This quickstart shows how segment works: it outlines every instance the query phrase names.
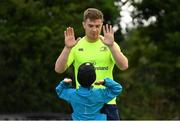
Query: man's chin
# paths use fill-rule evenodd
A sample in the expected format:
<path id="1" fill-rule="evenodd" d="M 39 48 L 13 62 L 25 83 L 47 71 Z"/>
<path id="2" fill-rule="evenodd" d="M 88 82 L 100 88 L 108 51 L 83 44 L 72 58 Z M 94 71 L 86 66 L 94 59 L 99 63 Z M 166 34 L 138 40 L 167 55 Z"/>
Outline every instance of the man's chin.
<path id="1" fill-rule="evenodd" d="M 91 39 L 89 40 L 96 40 L 100 37 L 98 36 L 92 36 L 87 38 Z"/>
<path id="2" fill-rule="evenodd" d="M 94 36 L 90 39 L 95 40 L 96 40 L 100 37 L 98 36 Z"/>

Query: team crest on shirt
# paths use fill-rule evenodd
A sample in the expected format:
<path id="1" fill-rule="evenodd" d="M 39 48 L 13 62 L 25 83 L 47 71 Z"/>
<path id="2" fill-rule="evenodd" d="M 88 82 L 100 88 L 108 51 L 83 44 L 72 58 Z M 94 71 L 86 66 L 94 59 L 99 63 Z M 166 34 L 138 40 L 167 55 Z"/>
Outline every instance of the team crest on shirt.
<path id="1" fill-rule="evenodd" d="M 100 47 L 100 51 L 107 51 L 109 49 L 105 46 L 101 46 L 103 47 Z"/>

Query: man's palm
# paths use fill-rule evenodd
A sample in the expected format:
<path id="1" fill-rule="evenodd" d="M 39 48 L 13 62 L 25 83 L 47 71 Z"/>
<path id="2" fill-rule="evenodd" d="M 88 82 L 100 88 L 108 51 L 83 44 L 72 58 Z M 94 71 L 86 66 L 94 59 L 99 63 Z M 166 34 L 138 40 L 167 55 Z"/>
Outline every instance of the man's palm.
<path id="1" fill-rule="evenodd" d="M 106 23 L 106 26 L 103 26 L 103 30 L 104 38 L 100 37 L 100 38 L 104 44 L 108 46 L 112 46 L 114 42 L 114 33 L 111 25 L 107 25 Z"/>
<path id="2" fill-rule="evenodd" d="M 65 39 L 65 46 L 69 48 L 71 48 L 76 45 L 77 41 L 75 39 L 74 32 L 73 28 L 69 27 L 68 27 L 64 33 Z"/>

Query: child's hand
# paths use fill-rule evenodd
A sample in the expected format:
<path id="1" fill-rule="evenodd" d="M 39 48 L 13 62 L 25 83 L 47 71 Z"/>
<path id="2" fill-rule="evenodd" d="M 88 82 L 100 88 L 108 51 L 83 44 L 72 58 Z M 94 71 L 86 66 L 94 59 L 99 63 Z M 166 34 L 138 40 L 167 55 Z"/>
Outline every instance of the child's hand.
<path id="1" fill-rule="evenodd" d="M 64 81 L 66 83 L 71 83 L 73 81 L 71 79 L 65 78 Z"/>
<path id="2" fill-rule="evenodd" d="M 95 85 L 103 85 L 104 84 L 104 80 L 100 80 L 100 81 L 95 82 Z"/>

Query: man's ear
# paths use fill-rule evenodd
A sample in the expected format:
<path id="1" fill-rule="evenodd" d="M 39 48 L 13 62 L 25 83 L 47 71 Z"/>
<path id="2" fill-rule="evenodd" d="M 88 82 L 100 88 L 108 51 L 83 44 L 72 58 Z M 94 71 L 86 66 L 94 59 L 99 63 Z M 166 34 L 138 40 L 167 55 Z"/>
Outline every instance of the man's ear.
<path id="1" fill-rule="evenodd" d="M 84 29 L 85 29 L 85 22 L 83 20 L 82 24 Z"/>

